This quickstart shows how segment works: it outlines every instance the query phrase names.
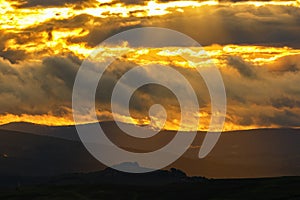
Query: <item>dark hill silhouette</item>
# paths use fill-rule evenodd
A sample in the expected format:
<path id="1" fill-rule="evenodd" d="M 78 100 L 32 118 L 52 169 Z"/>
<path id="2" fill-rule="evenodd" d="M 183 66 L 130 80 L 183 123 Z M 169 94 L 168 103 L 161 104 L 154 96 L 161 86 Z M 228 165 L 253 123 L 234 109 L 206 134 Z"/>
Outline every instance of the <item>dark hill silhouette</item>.
<path id="1" fill-rule="evenodd" d="M 165 169 L 169 169 L 172 167 L 185 171 L 189 176 L 201 176 L 217 178 L 262 177 L 289 176 L 300 176 L 300 130 L 296 129 L 260 129 L 256 130 L 226 132 L 222 134 L 217 144 L 211 153 L 205 159 L 198 159 L 199 148 L 205 135 L 204 133 L 199 133 L 195 139 L 190 149 L 178 160 Z M 25 123 L 15 123 L 2 126 L 0 132 L 0 175 L 49 176 L 77 172 L 89 172 L 104 169 L 104 166 L 96 160 L 86 151 L 84 147 L 78 139 L 74 139 L 77 135 L 76 130 L 74 126 L 61 127 L 55 127 L 43 126 Z M 100 123 L 112 141 L 118 145 L 128 150 L 138 152 L 147 152 L 160 148 L 173 138 L 176 132 L 172 131 L 163 131 L 157 135 L 150 139 L 135 139 L 125 135 L 111 122 Z M 21 132 L 4 130 L 5 128 L 13 129 L 23 131 Z M 28 133 L 32 130 L 33 134 Z"/>
<path id="2" fill-rule="evenodd" d="M 52 137 L 35 135 L 27 133 L 22 133 L 11 131 L 6 131 L 0 130 L 0 176 L 51 176 L 59 174 L 76 172 L 91 171 L 99 170 L 105 168 L 98 161 L 91 156 L 80 142 L 70 141 Z"/>
<path id="3" fill-rule="evenodd" d="M 20 132 L 25 133 L 29 133 L 39 135 L 49 136 L 54 137 L 71 140 L 75 140 L 79 141 L 79 138 L 76 132 L 76 130 L 75 126 L 52 126 L 40 125 L 31 123 L 23 122 L 14 122 L 12 123 L 5 124 L 1 126 L 0 125 L 0 130 L 6 130 Z"/>

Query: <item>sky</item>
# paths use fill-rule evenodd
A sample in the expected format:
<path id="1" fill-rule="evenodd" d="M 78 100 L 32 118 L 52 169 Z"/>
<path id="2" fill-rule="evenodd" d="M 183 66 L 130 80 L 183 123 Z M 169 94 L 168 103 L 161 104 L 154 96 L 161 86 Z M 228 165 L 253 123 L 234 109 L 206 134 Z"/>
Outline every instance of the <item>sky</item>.
<path id="1" fill-rule="evenodd" d="M 100 43 L 111 36 L 126 30 L 143 27 L 159 27 L 172 29 L 185 34 L 201 44 L 212 61 L 222 74 L 227 96 L 227 112 L 224 130 L 237 130 L 270 127 L 300 127 L 300 1 L 170 1 L 166 0 L 154 1 L 127 0 L 123 1 L 79 0 L 0 0 L 0 119 L 0 124 L 23 121 L 46 125 L 73 125 L 74 121 L 72 115 L 72 91 L 76 74 L 81 64 L 96 47 Z M 123 48 L 129 49 L 131 53 L 113 63 L 103 83 L 106 88 L 104 92 L 109 91 L 110 83 L 116 83 L 120 72 L 125 72 L 128 66 L 135 64 L 147 67 L 149 63 L 157 62 L 163 66 L 172 66 L 185 75 L 197 93 L 200 109 L 195 111 L 194 116 L 201 117 L 201 123 L 198 130 L 206 130 L 210 119 L 210 101 L 204 85 L 194 74 L 191 64 L 182 60 L 181 55 L 197 57 L 203 48 L 191 48 L 187 51 L 180 51 L 180 47 L 136 48 L 126 42 L 116 47 L 102 49 L 101 58 L 108 57 Z M 168 113 L 168 119 L 165 125 L 165 129 L 177 129 L 180 110 L 174 96 L 164 88 L 149 86 L 136 93 L 133 99 L 132 118 L 120 115 L 117 120 L 130 123 L 145 124 L 149 123 L 148 108 L 157 101 L 166 106 Z M 103 91 L 96 95 L 97 116 L 100 121 L 112 120 L 107 98 L 103 98 Z M 146 70 L 148 78 L 154 73 L 160 73 L 153 70 Z M 82 123 L 91 122 L 86 119 L 82 119 Z"/>

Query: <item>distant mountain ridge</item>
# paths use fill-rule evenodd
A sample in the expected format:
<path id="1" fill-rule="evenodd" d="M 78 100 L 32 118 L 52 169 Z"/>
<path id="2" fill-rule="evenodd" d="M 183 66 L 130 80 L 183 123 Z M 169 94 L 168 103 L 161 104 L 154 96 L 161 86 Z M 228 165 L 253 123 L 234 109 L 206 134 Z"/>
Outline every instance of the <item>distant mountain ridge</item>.
<path id="1" fill-rule="evenodd" d="M 70 140 L 80 141 L 75 125 L 61 126 L 52 126 L 36 124 L 28 122 L 11 122 L 11 123 L 0 125 L 0 130 L 6 130 L 20 132 L 25 133 L 29 133 L 38 135 L 42 135 L 60 138 Z M 290 128 L 257 128 L 259 129 L 242 130 L 238 130 L 226 131 L 223 133 L 237 133 L 241 132 L 246 133 L 246 132 L 257 133 L 265 133 L 271 131 L 280 131 L 299 132 L 300 134 L 300 129 Z M 99 122 L 101 126 L 102 127 L 106 128 L 108 127 L 112 127 L 116 128 L 116 126 L 115 122 L 111 121 L 102 121 L 104 122 Z M 92 124 L 88 124 L 78 125 L 81 126 L 87 126 L 92 125 L 97 123 L 90 123 Z M 124 125 L 129 126 L 135 126 L 135 125 L 123 123 Z M 174 133 L 177 131 L 169 131 L 165 130 L 165 131 L 170 133 L 170 132 Z M 203 131 L 199 131 L 197 132 L 206 133 Z"/>
<path id="2" fill-rule="evenodd" d="M 76 129 L 75 126 L 69 125 L 71 126 L 49 126 L 36 124 L 32 123 L 22 122 L 13 122 L 11 123 L 5 124 L 0 126 L 0 130 L 6 130 L 20 132 L 25 133 L 29 133 L 38 135 L 42 135 L 56 137 L 71 140 L 79 140 L 79 138 L 76 133 Z"/>
<path id="3" fill-rule="evenodd" d="M 80 141 L 80 139 L 77 133 L 76 127 L 75 125 L 61 126 L 53 126 L 41 125 L 32 123 L 24 122 L 11 122 L 13 123 L 3 124 L 5 125 L 0 125 L 0 130 L 5 130 L 21 132 L 25 133 L 29 133 L 38 135 L 42 135 L 60 138 L 70 140 Z M 104 128 L 109 128 L 114 127 L 115 130 L 118 126 L 112 121 L 103 121 L 105 122 L 100 122 L 101 127 Z M 91 124 L 87 124 L 77 125 L 80 126 L 90 126 L 95 124 L 97 123 L 89 123 Z M 128 127 L 135 127 L 135 125 L 123 123 L 123 125 L 124 125 Z"/>
<path id="4" fill-rule="evenodd" d="M 175 168 L 180 169 L 192 176 L 201 176 L 217 178 L 263 177 L 284 176 L 300 176 L 300 129 L 259 129 L 257 130 L 239 131 L 227 132 L 222 134 L 217 144 L 209 155 L 203 159 L 198 159 L 198 153 L 205 134 L 198 134 L 190 148 L 187 151 L 180 159 L 164 169 Z M 95 159 L 85 148 L 79 139 L 76 131 L 75 126 L 52 127 L 23 123 L 6 124 L 0 127 L 0 175 L 26 175 L 30 176 L 51 175 L 57 175 L 67 173 L 98 171 L 106 167 Z M 137 139 L 124 134 L 111 122 L 103 122 L 101 125 L 113 143 L 121 147 L 130 151 L 141 152 L 149 152 L 159 149 L 169 142 L 175 136 L 176 132 L 172 131 L 163 131 L 152 138 L 146 139 Z M 5 129 L 21 130 L 22 132 L 14 131 Z"/>

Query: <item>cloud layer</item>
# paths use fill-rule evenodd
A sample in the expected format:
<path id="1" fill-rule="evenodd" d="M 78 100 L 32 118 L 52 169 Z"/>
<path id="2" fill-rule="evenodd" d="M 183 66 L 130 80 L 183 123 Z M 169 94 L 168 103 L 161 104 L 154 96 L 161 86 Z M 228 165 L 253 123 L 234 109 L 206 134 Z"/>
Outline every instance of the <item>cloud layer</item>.
<path id="1" fill-rule="evenodd" d="M 50 1 L 28 0 L 30 1 L 5 1 L 1 9 L 0 57 L 0 123 L 30 119 L 33 123 L 43 119 L 41 123 L 50 124 L 51 120 L 66 119 L 65 124 L 72 123 L 71 97 L 74 80 L 81 63 L 98 44 L 112 35 L 132 28 L 152 26 L 169 28 L 186 34 L 196 40 L 203 46 L 222 73 L 228 97 L 227 129 L 235 129 L 259 127 L 275 127 L 280 126 L 299 127 L 300 90 L 298 86 L 300 63 L 300 3 L 287 1 L 254 3 L 241 1 L 233 4 L 226 2 L 214 3 L 190 1 L 185 4 L 179 1 L 160 1 L 156 2 L 138 1 L 115 1 L 109 2 L 72 0 Z M 113 64 L 103 80 L 106 88 L 103 92 L 110 92 L 120 76 L 133 65 L 156 61 L 161 65 L 171 65 L 187 77 L 195 89 L 201 108 L 199 112 L 207 125 L 210 115 L 210 104 L 206 86 L 191 68 L 187 68 L 180 58 L 183 54 L 198 55 L 200 50 L 194 49 L 190 52 L 181 52 L 180 50 L 168 49 L 177 53 L 175 57 L 170 56 L 165 49 L 150 49 L 146 54 L 133 54 L 124 60 L 119 60 Z M 179 112 L 178 103 L 172 94 L 164 88 L 153 86 L 145 86 L 134 94 L 132 114 L 144 121 L 148 116 L 148 108 L 158 101 L 167 107 L 170 122 L 176 125 Z M 109 98 L 102 92 L 98 92 L 99 120 L 110 120 Z M 156 71 L 146 70 L 143 78 L 150 78 Z M 122 44 L 124 48 L 132 48 L 127 44 Z M 111 52 L 103 52 L 109 56 Z"/>

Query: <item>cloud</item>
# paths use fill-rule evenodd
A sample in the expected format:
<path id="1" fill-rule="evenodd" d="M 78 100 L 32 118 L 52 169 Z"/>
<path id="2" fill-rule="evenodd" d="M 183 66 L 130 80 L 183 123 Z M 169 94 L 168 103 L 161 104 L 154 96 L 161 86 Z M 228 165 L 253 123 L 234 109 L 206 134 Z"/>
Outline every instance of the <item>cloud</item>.
<path id="1" fill-rule="evenodd" d="M 299 71 L 300 67 L 300 55 L 288 55 L 290 56 L 285 56 L 281 58 L 279 58 L 276 62 L 269 65 L 268 66 L 269 70 L 275 72 L 295 72 Z"/>
<path id="2" fill-rule="evenodd" d="M 60 7 L 64 6 L 68 4 L 78 5 L 82 4 L 95 3 L 98 1 L 88 0 L 53 0 L 49 1 L 41 0 L 19 0 L 15 2 L 19 3 L 18 4 L 17 7 L 20 8 L 40 7 Z M 12 2 L 14 1 L 16 0 L 12 0 Z"/>
<path id="3" fill-rule="evenodd" d="M 71 97 L 73 84 L 77 71 L 85 56 L 91 49 L 110 36 L 132 28 L 152 26 L 170 28 L 186 34 L 196 40 L 203 45 L 219 44 L 222 54 L 213 58 L 220 62 L 228 99 L 228 111 L 227 122 L 239 126 L 299 126 L 300 87 L 298 87 L 300 80 L 300 60 L 299 53 L 289 49 L 284 50 L 291 54 L 263 51 L 233 52 L 222 50 L 224 44 L 228 44 L 291 47 L 300 49 L 300 21 L 299 6 L 267 5 L 256 6 L 248 4 L 220 4 L 222 5 L 180 8 L 168 8 L 165 15 L 148 17 L 145 10 L 134 9 L 126 16 L 119 17 L 119 13 L 106 12 L 100 16 L 94 13 L 76 12 L 66 17 L 49 18 L 39 23 L 34 23 L 26 27 L 11 26 L 0 31 L 0 115 L 8 113 L 15 114 L 67 116 L 71 111 Z M 137 91 L 132 99 L 133 115 L 143 117 L 148 116 L 148 108 L 154 103 L 158 102 L 166 106 L 171 118 L 177 118 L 179 112 L 178 103 L 172 93 L 165 88 L 152 85 L 148 85 Z M 110 69 L 101 80 L 101 88 L 96 95 L 100 112 L 98 116 L 102 119 L 109 119 L 107 112 L 109 110 L 110 94 L 121 75 L 130 69 L 135 63 L 124 63 L 119 60 L 110 65 Z M 72 0 L 56 1 L 29 0 L 21 2 L 16 12 L 25 8 L 63 7 L 69 5 L 78 9 L 82 6 L 90 7 L 113 6 L 120 1 L 100 5 L 95 1 Z M 191 69 L 182 68 L 174 67 L 187 78 L 196 92 L 202 111 L 210 116 L 210 101 L 204 81 Z M 153 74 L 159 74 L 159 71 L 150 70 L 136 76 L 145 79 L 153 78 Z M 129 7 L 136 4 L 144 5 L 145 1 L 133 0 L 121 1 Z M 265 61 L 257 64 L 253 61 L 255 56 Z M 169 77 L 170 81 L 179 87 L 177 80 Z M 273 53 L 274 56 L 267 57 Z"/>
<path id="4" fill-rule="evenodd" d="M 44 69 L 43 70 L 45 74 L 50 74 L 55 77 L 60 79 L 60 80 L 64 81 L 65 85 L 71 89 L 73 88 L 75 78 L 80 64 L 81 64 L 78 58 L 70 57 L 67 59 L 59 57 L 51 57 L 43 60 L 43 65 Z"/>
<path id="5" fill-rule="evenodd" d="M 153 17 L 150 19 L 145 18 L 139 19 L 142 22 L 138 26 L 155 26 L 173 29 L 184 33 L 195 39 L 202 45 L 221 44 L 268 44 L 284 46 L 285 45 L 293 47 L 300 47 L 300 40 L 298 36 L 300 32 L 300 28 L 299 24 L 300 18 L 298 8 L 285 6 L 263 6 L 258 8 L 254 6 L 246 5 L 235 6 L 237 7 L 222 6 L 202 7 L 195 9 L 186 8 L 184 13 L 177 12 L 175 11 L 168 15 Z M 136 25 L 130 26 L 126 28 L 131 28 L 136 27 Z M 193 28 L 196 26 L 198 31 Z"/>
<path id="6" fill-rule="evenodd" d="M 121 1 L 116 1 L 122 3 L 129 5 L 144 4 L 148 1 L 145 0 L 119 0 Z"/>
<path id="7" fill-rule="evenodd" d="M 0 92 L 1 96 L 0 105 L 0 113 L 3 114 L 7 113 L 20 115 L 21 114 L 46 114 L 50 113 L 55 114 L 61 113 L 65 106 L 70 107 L 71 89 L 75 78 L 75 74 L 79 66 L 75 61 L 67 57 L 64 58 L 54 57 L 52 58 L 46 58 L 43 63 L 33 65 L 29 63 L 13 64 L 2 59 L 0 61 L 0 67 L 1 71 L 0 76 Z"/>
<path id="8" fill-rule="evenodd" d="M 298 84 L 300 81 L 299 71 L 275 71 L 267 66 L 255 66 L 239 57 L 225 56 L 222 57 L 226 64 L 231 58 L 230 65 L 220 68 L 224 81 L 227 94 L 228 108 L 227 123 L 234 124 L 240 127 L 289 126 L 298 126 L 300 99 L 300 91 Z M 44 58 L 42 62 L 33 64 L 24 61 L 13 65 L 9 60 L 0 59 L 0 92 L 1 96 L 0 105 L 0 115 L 7 113 L 18 115 L 24 114 L 31 115 L 49 115 L 59 117 L 71 117 L 71 98 L 74 80 L 78 69 L 82 61 L 74 55 L 69 55 L 65 56 L 56 56 Z M 148 112 L 151 105 L 158 103 L 165 106 L 170 121 L 177 119 L 180 112 L 178 102 L 175 97 L 168 89 L 154 85 L 146 85 L 135 92 L 131 100 L 132 115 L 141 119 L 149 119 Z M 110 97 L 115 85 L 123 73 L 133 68 L 136 64 L 120 60 L 116 60 L 105 73 L 104 77 L 100 80 L 96 96 L 96 105 L 99 119 L 104 120 L 111 119 L 108 114 L 110 111 Z M 205 84 L 193 69 L 175 67 L 179 72 L 187 78 L 197 95 L 200 105 L 200 110 L 208 114 L 203 120 L 209 119 L 210 105 L 210 101 Z M 144 80 L 151 79 L 155 79 L 161 72 L 149 68 L 136 76 Z M 180 82 L 176 79 L 172 78 L 170 74 L 162 74 L 159 76 L 167 76 L 171 84 L 178 89 Z M 285 62 L 289 63 L 296 59 L 294 56 L 286 56 Z M 123 92 L 127 92 L 128 83 L 124 88 Z M 277 61 L 281 62 L 282 58 Z M 123 105 L 121 100 L 120 105 Z"/>
<path id="9" fill-rule="evenodd" d="M 120 109 L 120 115 L 125 113 L 128 109 L 126 102 L 123 98 L 131 89 L 135 90 L 130 100 L 130 112 L 132 116 L 138 119 L 149 119 L 149 110 L 152 105 L 157 104 L 163 105 L 168 115 L 169 122 L 180 118 L 180 108 L 179 103 L 174 93 L 183 95 L 182 93 L 186 92 L 185 86 L 184 82 L 177 79 L 170 74 L 166 74 L 154 67 L 148 66 L 138 71 L 134 72 L 134 79 L 123 79 L 119 86 L 123 89 L 119 90 L 122 92 L 117 100 L 113 105 Z M 137 66 L 135 63 L 116 61 L 112 64 L 111 64 L 100 80 L 97 90 L 96 97 L 97 108 L 102 111 L 106 111 L 111 112 L 111 96 L 116 84 L 123 75 L 125 73 Z M 147 81 L 147 80 L 155 82 L 163 81 L 168 82 L 169 86 L 173 87 L 173 91 L 164 86 L 156 84 L 147 84 L 139 88 L 134 88 L 134 82 Z M 199 90 L 199 77 L 194 76 L 193 74 L 199 74 L 194 70 L 185 70 L 184 74 L 193 86 L 197 85 Z M 209 98 L 205 92 L 205 88 L 201 88 L 200 90 L 195 92 L 198 97 L 199 101 L 201 107 L 205 106 L 203 98 L 204 94 Z M 190 105 L 188 97 L 181 99 L 183 105 Z M 193 111 L 197 112 L 197 108 Z M 191 118 L 194 116 L 188 116 Z"/>
<path id="10" fill-rule="evenodd" d="M 297 107 L 297 108 L 300 107 L 300 101 L 297 99 L 295 99 L 284 96 L 285 97 L 281 97 L 275 98 L 270 99 L 271 103 L 272 106 L 279 109 L 284 108 L 289 108 L 291 109 Z"/>
<path id="11" fill-rule="evenodd" d="M 264 125 L 269 124 L 269 125 L 273 124 L 273 125 L 275 124 L 280 127 L 299 127 L 300 125 L 299 118 L 299 114 L 294 110 L 283 109 L 285 110 L 277 112 L 272 115 L 267 115 L 262 113 L 261 115 L 257 120 L 259 125 Z"/>
<path id="12" fill-rule="evenodd" d="M 174 12 L 172 14 L 160 17 L 153 18 L 144 24 L 169 28 L 182 32 L 197 40 L 201 45 L 220 44 L 267 44 L 296 47 L 300 47 L 300 40 L 298 36 L 300 32 L 299 20 L 300 22 L 299 8 L 288 6 L 267 6 L 256 7 L 252 5 L 236 5 L 234 6 L 220 6 L 202 7 L 195 9 L 186 8 L 184 13 Z M 198 31 L 194 31 L 196 26 Z"/>
<path id="13" fill-rule="evenodd" d="M 14 64 L 21 60 L 24 60 L 26 57 L 26 51 L 24 50 L 15 50 L 7 49 L 9 50 L 0 51 L 0 56 L 10 61 L 10 62 Z"/>
<path id="14" fill-rule="evenodd" d="M 252 44 L 275 46 L 288 46 L 296 48 L 300 47 L 300 40 L 299 36 L 300 30 L 300 21 L 299 8 L 291 6 L 271 5 L 265 5 L 258 7 L 252 5 L 242 4 L 232 6 L 226 5 L 206 6 L 195 8 L 183 8 L 184 13 L 176 11 L 176 8 L 169 8 L 170 13 L 160 16 L 153 16 L 149 18 L 148 16 L 137 17 L 130 15 L 127 17 L 117 17 L 111 13 L 105 14 L 106 18 L 83 13 L 66 18 L 60 19 L 49 19 L 42 23 L 36 24 L 21 30 L 21 34 L 15 34 L 13 35 L 17 43 L 25 43 L 35 41 L 39 41 L 42 33 L 48 33 L 51 41 L 51 31 L 61 29 L 70 29 L 81 28 L 87 31 L 87 35 L 73 36 L 65 39 L 72 43 L 84 43 L 92 47 L 94 47 L 105 39 L 115 34 L 132 28 L 148 26 L 163 27 L 176 30 L 186 34 L 199 42 L 203 46 L 214 44 Z M 142 10 L 131 12 L 144 12 Z M 197 31 L 194 30 L 197 26 Z"/>
<path id="15" fill-rule="evenodd" d="M 139 27 L 146 27 L 150 26 L 170 28 L 186 34 L 199 42 L 203 46 L 214 44 L 238 44 L 242 45 L 247 44 L 253 45 L 276 46 L 287 46 L 295 48 L 300 48 L 300 21 L 299 8 L 294 6 L 272 5 L 267 5 L 257 6 L 245 4 L 235 4 L 231 6 L 227 4 L 222 5 L 182 8 L 183 12 L 179 12 L 177 8 L 168 8 L 169 13 L 161 16 L 146 17 L 145 10 L 132 10 L 127 17 L 117 17 L 119 13 L 108 13 L 101 15 L 96 15 L 94 11 L 90 13 L 84 12 L 74 13 L 67 17 L 50 18 L 38 23 L 13 31 L 2 29 L 0 39 L 0 55 L 14 63 L 22 61 L 31 57 L 35 59 L 55 54 L 58 56 L 71 53 L 70 51 L 78 56 L 77 48 L 71 48 L 70 45 L 78 45 L 82 47 L 91 48 L 96 46 L 101 42 L 111 36 L 126 30 Z M 62 3 L 74 3 L 78 1 L 62 1 Z M 73 33 L 80 28 L 82 33 Z M 135 16 L 136 12 L 140 13 L 140 17 Z M 51 4 L 52 1 L 43 1 L 43 2 Z M 55 35 L 55 31 L 60 31 L 60 34 Z"/>
<path id="16" fill-rule="evenodd" d="M 254 66 L 251 66 L 247 63 L 243 61 L 244 60 L 239 57 L 235 56 L 229 56 L 227 59 L 229 65 L 238 70 L 239 73 L 245 77 L 250 78 L 255 78 L 256 76 L 255 72 L 254 71 Z"/>

